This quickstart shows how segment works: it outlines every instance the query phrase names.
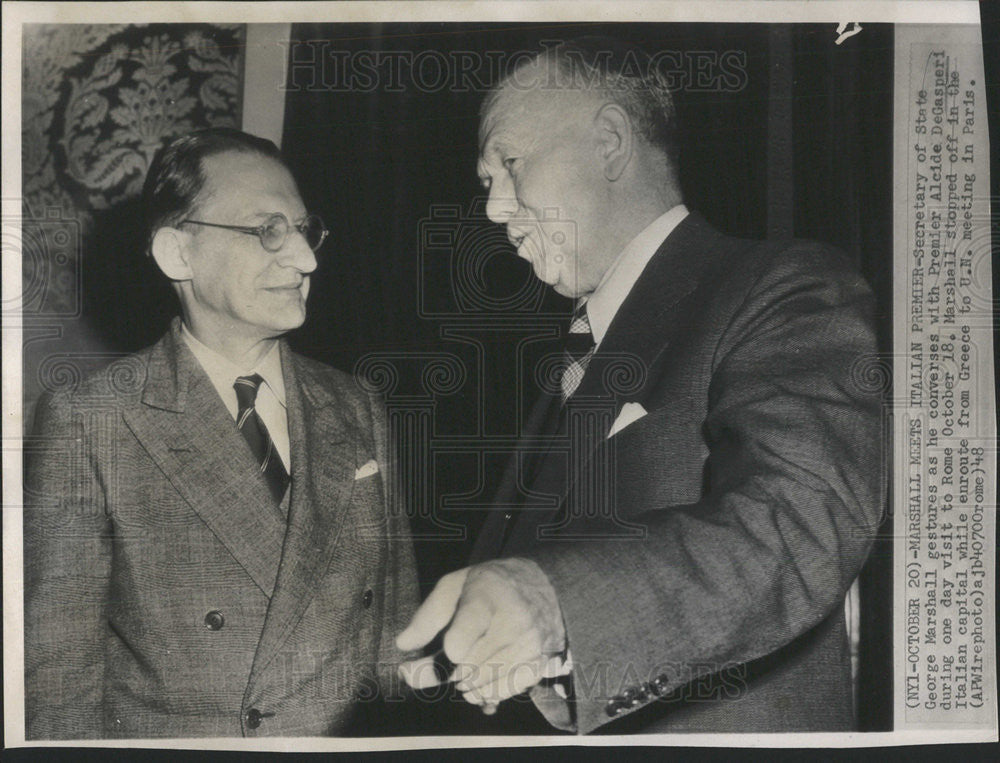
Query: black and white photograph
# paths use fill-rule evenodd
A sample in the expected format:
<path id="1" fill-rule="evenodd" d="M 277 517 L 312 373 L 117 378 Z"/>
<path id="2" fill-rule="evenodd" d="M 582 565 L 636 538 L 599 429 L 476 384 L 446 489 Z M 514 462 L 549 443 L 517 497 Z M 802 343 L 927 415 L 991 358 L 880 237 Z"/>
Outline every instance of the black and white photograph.
<path id="1" fill-rule="evenodd" d="M 996 741 L 996 413 L 989 117 L 995 117 L 999 76 L 975 2 L 913 2 L 841 3 L 126 3 L 5 3 L 3 10 L 4 745 L 298 751 L 615 744 L 834 747 Z"/>

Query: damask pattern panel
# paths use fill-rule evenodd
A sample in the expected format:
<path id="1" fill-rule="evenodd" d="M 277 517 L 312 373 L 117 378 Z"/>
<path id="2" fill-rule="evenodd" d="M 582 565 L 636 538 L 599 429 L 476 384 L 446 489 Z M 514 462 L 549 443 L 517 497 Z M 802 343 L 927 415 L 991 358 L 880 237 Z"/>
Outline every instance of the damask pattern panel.
<path id="1" fill-rule="evenodd" d="M 243 24 L 45 25 L 25 26 L 22 65 L 23 313 L 25 318 L 80 317 L 79 277 L 88 258 L 95 215 L 136 199 L 153 156 L 159 147 L 174 137 L 205 126 L 239 126 L 246 29 Z"/>

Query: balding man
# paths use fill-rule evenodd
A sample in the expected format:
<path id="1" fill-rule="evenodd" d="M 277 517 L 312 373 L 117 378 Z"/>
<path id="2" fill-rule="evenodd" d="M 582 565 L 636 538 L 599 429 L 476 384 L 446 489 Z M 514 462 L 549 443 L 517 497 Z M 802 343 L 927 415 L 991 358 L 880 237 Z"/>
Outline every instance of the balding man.
<path id="1" fill-rule="evenodd" d="M 848 730 L 854 725 L 844 597 L 865 561 L 880 515 L 878 398 L 852 384 L 851 364 L 875 351 L 870 290 L 841 254 L 816 242 L 764 243 L 725 237 L 684 206 L 677 176 L 674 109 L 666 84 L 641 51 L 605 39 L 562 43 L 519 67 L 487 97 L 481 113 L 478 172 L 489 196 L 487 210 L 542 281 L 576 301 L 559 388 L 545 395 L 529 419 L 523 447 L 511 464 L 498 506 L 521 502 L 522 511 L 494 511 L 481 531 L 472 566 L 444 576 L 397 641 L 402 648 L 419 648 L 443 629 L 443 654 L 457 666 L 449 677 L 468 700 L 502 716 L 507 698 L 527 692 L 552 725 L 564 730 L 737 732 Z M 434 683 L 425 661 L 406 664 L 404 673 L 416 687 Z"/>

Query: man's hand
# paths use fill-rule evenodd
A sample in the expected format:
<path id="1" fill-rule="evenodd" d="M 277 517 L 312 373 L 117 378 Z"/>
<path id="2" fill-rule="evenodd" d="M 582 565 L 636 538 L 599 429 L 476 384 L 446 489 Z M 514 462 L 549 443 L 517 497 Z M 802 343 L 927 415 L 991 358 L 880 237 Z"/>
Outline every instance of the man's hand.
<path id="1" fill-rule="evenodd" d="M 396 642 L 400 650 L 407 651 L 423 648 L 443 629 L 447 628 L 443 638 L 444 655 L 457 666 L 447 681 L 453 681 L 468 702 L 482 706 L 485 712 L 492 713 L 500 701 L 528 690 L 542 679 L 559 675 L 566 643 L 565 629 L 555 592 L 544 573 L 534 562 L 520 557 L 491 561 L 456 571 L 442 577 Z M 427 689 L 439 684 L 433 655 L 402 663 L 399 674 L 413 689 Z"/>

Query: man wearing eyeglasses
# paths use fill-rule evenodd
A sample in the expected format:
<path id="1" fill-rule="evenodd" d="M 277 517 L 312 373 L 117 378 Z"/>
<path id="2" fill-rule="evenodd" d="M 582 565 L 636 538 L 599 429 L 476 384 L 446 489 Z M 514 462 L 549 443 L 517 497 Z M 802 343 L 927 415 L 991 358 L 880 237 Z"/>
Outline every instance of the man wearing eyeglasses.
<path id="1" fill-rule="evenodd" d="M 40 403 L 36 428 L 42 445 L 27 466 L 25 526 L 25 663 L 26 731 L 29 739 L 294 735 L 371 733 L 369 709 L 388 691 L 397 660 L 393 639 L 415 606 L 415 575 L 406 517 L 387 506 L 385 425 L 381 409 L 344 374 L 292 353 L 281 337 L 304 323 L 309 283 L 327 230 L 304 206 L 294 180 L 273 143 L 234 130 L 213 128 L 179 138 L 161 150 L 152 163 L 143 191 L 150 253 L 179 296 L 182 314 L 157 344 Z"/>

